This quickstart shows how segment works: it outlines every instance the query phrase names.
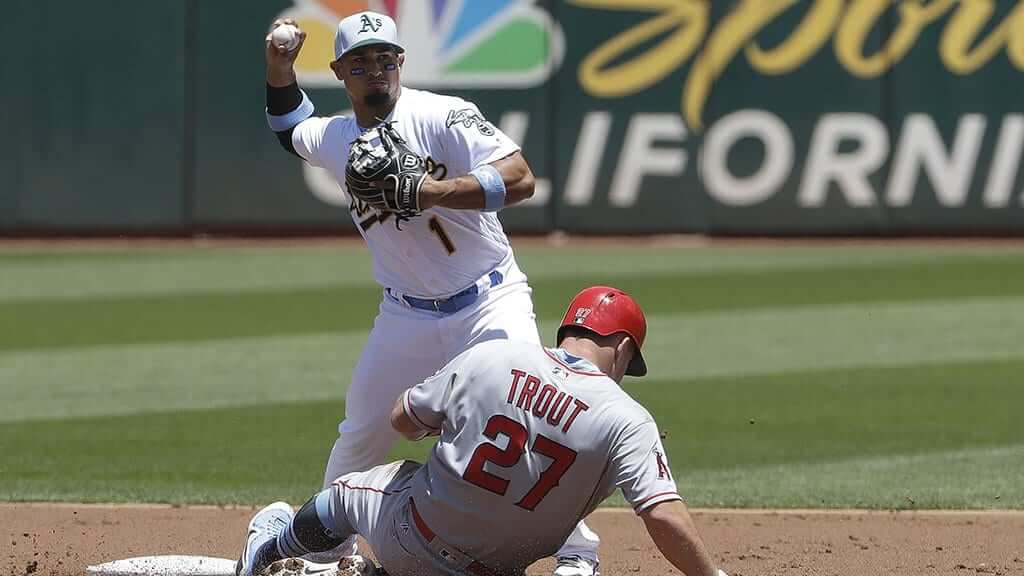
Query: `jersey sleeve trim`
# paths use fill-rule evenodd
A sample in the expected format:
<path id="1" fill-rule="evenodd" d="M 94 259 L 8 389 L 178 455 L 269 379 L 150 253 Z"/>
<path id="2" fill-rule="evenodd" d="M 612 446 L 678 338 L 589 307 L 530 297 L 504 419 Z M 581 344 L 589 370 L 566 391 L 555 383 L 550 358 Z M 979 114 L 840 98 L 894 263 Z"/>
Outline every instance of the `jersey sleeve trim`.
<path id="1" fill-rule="evenodd" d="M 420 429 L 431 432 L 439 432 L 440 429 L 431 426 L 422 421 L 416 414 L 409 401 L 409 390 L 403 393 L 403 408 L 406 414 Z"/>
<path id="2" fill-rule="evenodd" d="M 676 492 L 663 492 L 650 496 L 634 505 L 634 511 L 638 514 L 656 504 L 669 501 L 678 500 L 682 500 L 682 497 Z"/>
<path id="3" fill-rule="evenodd" d="M 283 115 L 272 115 L 268 110 L 266 115 L 269 127 L 275 132 L 283 132 L 293 128 L 313 115 L 315 111 L 314 105 L 304 91 L 302 91 L 302 100 L 297 108 Z"/>
<path id="4" fill-rule="evenodd" d="M 482 166 L 491 164 L 509 156 L 517 152 L 521 151 L 521 147 L 514 144 L 513 145 L 497 149 L 497 150 L 488 156 L 476 166 L 472 169 L 476 169 Z"/>

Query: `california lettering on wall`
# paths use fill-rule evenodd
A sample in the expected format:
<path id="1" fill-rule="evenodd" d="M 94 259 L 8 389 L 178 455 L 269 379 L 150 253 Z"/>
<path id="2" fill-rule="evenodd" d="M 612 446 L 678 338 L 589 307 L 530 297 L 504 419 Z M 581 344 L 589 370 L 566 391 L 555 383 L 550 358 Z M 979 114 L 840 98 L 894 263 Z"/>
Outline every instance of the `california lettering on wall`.
<path id="1" fill-rule="evenodd" d="M 591 95 L 610 98 L 626 97 L 647 90 L 692 59 L 692 66 L 684 84 L 681 106 L 686 123 L 696 131 L 702 128 L 702 114 L 715 79 L 737 58 L 744 57 L 754 70 L 764 75 L 784 75 L 801 68 L 831 41 L 838 64 L 856 78 L 877 78 L 898 64 L 920 39 L 921 32 L 949 13 L 936 50 L 942 63 L 952 74 L 967 75 L 980 69 L 1003 51 L 1016 69 L 1024 71 L 1024 0 L 1019 0 L 1001 22 L 991 25 L 996 9 L 996 0 L 905 0 L 896 3 L 897 17 L 891 36 L 872 54 L 865 50 L 869 35 L 892 5 L 892 0 L 743 0 L 711 29 L 711 0 L 569 0 L 576 6 L 605 10 L 647 11 L 652 17 L 604 42 L 581 61 L 578 72 L 580 85 Z M 788 10 L 800 4 L 808 5 L 804 17 L 783 42 L 769 50 L 762 49 L 754 39 L 758 33 Z M 646 51 L 618 64 L 625 55 L 667 34 L 665 38 Z"/>

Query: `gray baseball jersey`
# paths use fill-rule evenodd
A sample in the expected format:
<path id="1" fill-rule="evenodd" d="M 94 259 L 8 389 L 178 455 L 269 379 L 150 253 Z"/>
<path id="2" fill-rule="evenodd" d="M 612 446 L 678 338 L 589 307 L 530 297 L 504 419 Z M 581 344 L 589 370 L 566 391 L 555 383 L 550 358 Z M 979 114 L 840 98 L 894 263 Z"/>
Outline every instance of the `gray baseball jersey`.
<path id="1" fill-rule="evenodd" d="M 660 502 L 679 499 L 655 422 L 648 412 L 591 363 L 562 351 L 530 344 L 506 341 L 483 343 L 464 352 L 429 379 L 407 391 L 403 397 L 406 414 L 426 431 L 440 431 L 440 438 L 426 464 L 412 480 L 411 495 L 425 523 L 446 542 L 489 567 L 503 571 L 524 568 L 538 558 L 552 555 L 581 520 L 619 487 L 637 512 Z"/>

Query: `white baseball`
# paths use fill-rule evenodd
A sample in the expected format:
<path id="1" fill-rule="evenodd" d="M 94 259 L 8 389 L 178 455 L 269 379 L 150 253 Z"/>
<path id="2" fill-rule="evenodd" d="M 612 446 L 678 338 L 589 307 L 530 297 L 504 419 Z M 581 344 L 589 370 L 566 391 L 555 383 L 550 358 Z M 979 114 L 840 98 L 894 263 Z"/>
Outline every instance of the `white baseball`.
<path id="1" fill-rule="evenodd" d="M 289 24 L 283 24 L 272 30 L 271 40 L 274 45 L 289 52 L 293 50 L 298 46 L 299 40 L 299 29 L 293 25 Z"/>

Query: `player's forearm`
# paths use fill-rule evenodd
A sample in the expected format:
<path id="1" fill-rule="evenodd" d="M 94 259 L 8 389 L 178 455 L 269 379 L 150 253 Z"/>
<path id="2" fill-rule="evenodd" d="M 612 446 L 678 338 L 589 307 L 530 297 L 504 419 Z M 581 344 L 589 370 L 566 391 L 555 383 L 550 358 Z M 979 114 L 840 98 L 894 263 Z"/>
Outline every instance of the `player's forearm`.
<path id="1" fill-rule="evenodd" d="M 398 432 L 407 439 L 413 441 L 417 441 L 429 436 L 438 434 L 433 431 L 425 429 L 414 421 L 406 411 L 405 403 L 407 394 L 403 393 L 397 399 L 393 406 L 390 421 L 393 429 Z"/>
<path id="2" fill-rule="evenodd" d="M 294 69 L 291 65 L 283 66 L 272 65 L 268 64 L 266 72 L 266 81 L 270 86 L 279 88 L 288 86 L 297 83 L 297 78 Z"/>
<path id="3" fill-rule="evenodd" d="M 469 209 L 482 210 L 485 206 L 485 196 L 481 185 L 475 177 L 467 175 L 452 179 L 444 180 L 427 180 L 421 189 L 420 204 L 421 208 L 425 209 L 436 206 L 454 209 Z"/>
<path id="4" fill-rule="evenodd" d="M 501 174 L 506 187 L 505 206 L 511 206 L 528 199 L 534 195 L 535 178 L 528 164 L 519 151 L 492 164 Z"/>
<path id="5" fill-rule="evenodd" d="M 687 576 L 716 576 L 717 570 L 682 501 L 671 501 L 658 504 L 641 514 L 651 538 L 668 561 Z"/>
<path id="6" fill-rule="evenodd" d="M 467 175 L 453 179 L 437 181 L 429 179 L 421 190 L 420 204 L 422 209 L 438 206 L 455 209 L 468 209 L 483 210 L 488 208 L 488 195 L 485 186 L 477 176 Z M 497 171 L 504 188 L 503 207 L 513 205 L 532 196 L 534 189 L 534 177 L 525 160 L 518 152 L 489 165 Z"/>
<path id="7" fill-rule="evenodd" d="M 268 82 L 266 89 L 266 102 L 268 115 L 277 116 L 284 116 L 298 109 L 302 104 L 304 99 L 302 91 L 298 87 L 297 83 L 293 82 L 284 86 L 274 86 Z"/>
<path id="8" fill-rule="evenodd" d="M 314 110 L 312 105 L 298 87 L 297 83 L 293 82 L 283 87 L 276 87 L 268 83 L 266 90 L 267 116 L 269 125 L 274 132 L 283 148 L 287 151 L 301 158 L 295 149 L 292 140 L 293 131 L 296 125 L 313 114 Z"/>

